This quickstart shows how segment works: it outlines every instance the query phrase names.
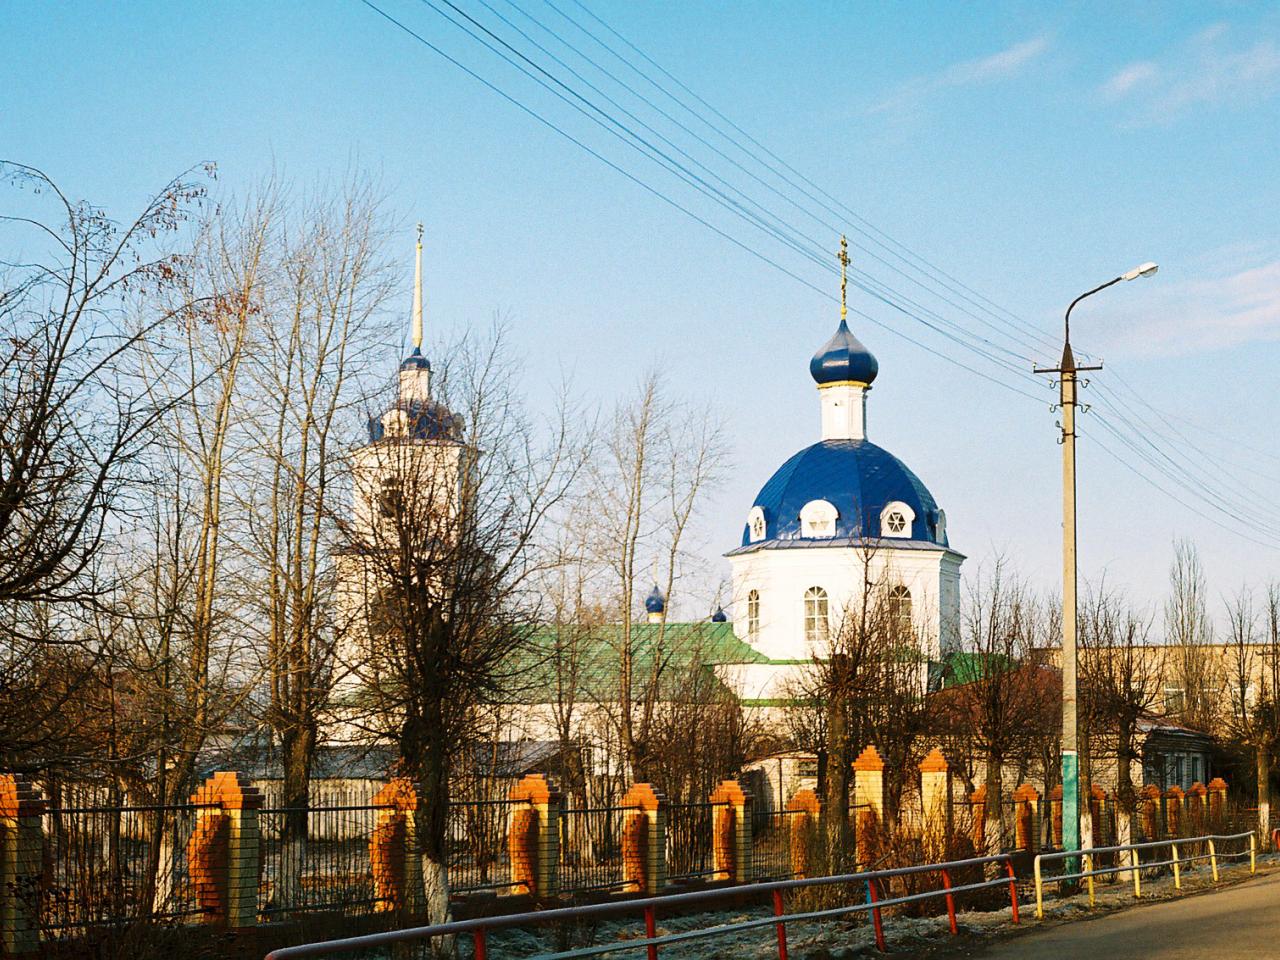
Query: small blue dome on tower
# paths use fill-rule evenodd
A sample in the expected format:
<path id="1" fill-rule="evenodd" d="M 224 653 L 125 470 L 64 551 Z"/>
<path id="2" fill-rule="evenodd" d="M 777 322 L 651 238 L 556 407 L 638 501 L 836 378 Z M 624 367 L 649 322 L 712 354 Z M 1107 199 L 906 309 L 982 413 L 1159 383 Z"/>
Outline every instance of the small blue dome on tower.
<path id="1" fill-rule="evenodd" d="M 870 385 L 878 375 L 878 362 L 874 356 L 850 331 L 845 320 L 841 319 L 838 329 L 833 336 L 811 359 L 810 370 L 813 379 L 820 385 L 845 381 L 853 381 Z"/>
<path id="2" fill-rule="evenodd" d="M 723 623 L 727 622 L 727 616 L 722 607 L 719 606 L 711 618 L 711 622 L 716 623 Z"/>
<path id="3" fill-rule="evenodd" d="M 644 604 L 646 612 L 650 614 L 660 614 L 665 612 L 665 599 L 657 584 L 655 584 L 651 592 L 646 598 Z"/>
<path id="4" fill-rule="evenodd" d="M 430 369 L 430 363 L 421 353 L 420 348 L 415 347 L 412 352 L 400 365 L 400 370 L 405 371 L 413 369 Z"/>

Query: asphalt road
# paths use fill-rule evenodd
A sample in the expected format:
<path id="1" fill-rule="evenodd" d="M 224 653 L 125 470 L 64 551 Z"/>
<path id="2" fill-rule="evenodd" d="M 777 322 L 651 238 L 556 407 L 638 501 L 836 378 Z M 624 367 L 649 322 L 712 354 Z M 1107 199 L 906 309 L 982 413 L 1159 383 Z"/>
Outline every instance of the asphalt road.
<path id="1" fill-rule="evenodd" d="M 1132 908 L 1086 921 L 1075 921 L 1017 936 L 974 955 L 988 960 L 1061 960 L 1064 956 L 1092 960 L 1232 960 L 1280 957 L 1280 871 L 1220 890 Z"/>

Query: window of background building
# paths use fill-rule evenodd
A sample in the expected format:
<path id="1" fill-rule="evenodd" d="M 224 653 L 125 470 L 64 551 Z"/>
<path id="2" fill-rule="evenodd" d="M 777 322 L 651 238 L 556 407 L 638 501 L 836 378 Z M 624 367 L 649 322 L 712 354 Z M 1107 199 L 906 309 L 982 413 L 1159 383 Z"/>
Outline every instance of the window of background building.
<path id="1" fill-rule="evenodd" d="M 760 612 L 760 596 L 758 590 L 753 589 L 748 592 L 747 603 L 747 631 L 749 640 L 755 640 L 759 635 Z"/>

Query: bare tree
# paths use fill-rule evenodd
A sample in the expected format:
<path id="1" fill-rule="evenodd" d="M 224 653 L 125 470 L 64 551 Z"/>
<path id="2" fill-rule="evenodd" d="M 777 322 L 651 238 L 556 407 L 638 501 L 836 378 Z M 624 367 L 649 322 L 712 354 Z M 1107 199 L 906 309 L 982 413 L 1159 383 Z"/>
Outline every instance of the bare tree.
<path id="1" fill-rule="evenodd" d="M 1117 594 L 1101 589 L 1084 604 L 1081 637 L 1081 684 L 1083 705 L 1091 735 L 1090 752 L 1095 757 L 1105 748 L 1114 755 L 1116 764 L 1117 843 L 1129 843 L 1136 799 L 1132 777 L 1133 764 L 1140 762 L 1139 741 L 1141 724 L 1161 708 L 1163 697 L 1162 657 L 1150 641 L 1150 621 L 1127 606 Z"/>
<path id="2" fill-rule="evenodd" d="M 34 216 L 0 216 L 0 224 L 14 228 L 13 249 L 24 243 L 44 251 L 33 261 L 1 262 L 0 326 L 5 342 L 0 364 L 0 602 L 85 600 L 82 576 L 103 545 L 113 513 L 165 408 L 132 388 L 133 356 L 143 342 L 192 307 L 187 299 L 139 323 L 136 307 L 142 293 L 170 294 L 181 289 L 188 264 L 164 246 L 205 198 L 205 188 L 190 171 L 167 184 L 131 223 L 122 228 L 96 207 L 69 199 L 46 174 L 26 165 L 0 160 L 0 182 L 52 199 L 57 213 L 47 222 Z"/>
<path id="3" fill-rule="evenodd" d="M 1190 541 L 1182 540 L 1175 543 L 1175 554 L 1170 573 L 1170 593 L 1165 606 L 1166 642 L 1173 648 L 1174 670 L 1178 691 L 1166 704 L 1166 711 L 1187 725 L 1202 730 L 1210 729 L 1215 710 L 1213 698 L 1221 679 L 1218 675 L 1217 662 L 1210 648 L 1213 642 L 1213 628 L 1208 612 L 1207 590 L 1205 576 L 1197 551 Z"/>
<path id="4" fill-rule="evenodd" d="M 1004 843 L 1003 804 L 1003 776 L 1006 763 L 1028 754 L 1037 729 L 1051 722 L 1052 705 L 1057 700 L 1045 686 L 1051 682 L 1047 671 L 1033 663 L 1030 656 L 1042 634 L 1043 614 L 1027 586 L 1008 571 L 1005 560 L 999 557 L 988 575 L 978 574 L 971 583 L 963 617 L 964 641 L 970 658 L 971 678 L 936 698 L 935 720 L 966 732 L 971 748 L 977 751 L 985 767 L 985 837 L 988 849 L 999 850 Z"/>
<path id="5" fill-rule="evenodd" d="M 366 616 L 361 649 L 346 658 L 361 688 L 353 700 L 362 710 L 349 720 L 395 737 L 404 769 L 413 775 L 421 796 L 416 821 L 429 916 L 433 922 L 447 915 L 446 833 L 451 767 L 478 702 L 499 701 L 511 679 L 512 654 L 529 636 L 540 616 L 533 578 L 546 561 L 538 537 L 544 520 L 563 500 L 582 466 L 571 432 L 569 412 L 541 428 L 527 421 L 513 386 L 517 372 L 499 334 L 483 350 L 457 351 L 448 365 L 432 373 L 423 361 L 402 371 L 402 394 L 375 429 L 375 441 L 356 453 L 356 512 L 348 528 L 347 582 L 356 586 L 356 603 Z"/>
<path id="6" fill-rule="evenodd" d="M 252 605 L 261 611 L 263 671 L 269 682 L 261 714 L 279 745 L 283 769 L 284 841 L 290 848 L 305 844 L 310 777 L 321 721 L 333 685 L 335 643 L 344 626 L 335 607 L 335 573 L 330 556 L 340 537 L 333 516 L 345 506 L 345 472 L 342 467 L 351 414 L 361 398 L 361 377 L 370 366 L 374 319 L 391 289 L 388 267 L 376 252 L 382 235 L 377 198 L 369 182 L 356 176 L 333 195 L 321 193 L 291 204 L 281 199 L 264 258 L 268 281 L 254 331 L 255 348 L 246 369 L 253 397 L 242 400 L 250 426 L 249 463 L 238 506 L 245 514 L 246 573 Z M 303 863 L 300 850 L 285 857 L 288 867 Z M 286 875 L 281 882 L 288 891 L 300 878 Z"/>
<path id="7" fill-rule="evenodd" d="M 718 481 L 725 460 L 720 425 L 709 411 L 668 401 L 661 378 L 651 371 L 641 383 L 635 397 L 619 405 L 591 467 L 591 481 L 581 514 L 590 527 L 582 532 L 590 554 L 612 583 L 606 600 L 616 612 L 617 698 L 608 706 L 613 717 L 627 770 L 633 780 L 648 779 L 647 758 L 662 676 L 672 656 L 663 619 L 654 636 L 633 630 L 638 598 L 647 569 L 652 566 L 669 609 L 682 570 L 687 532 L 703 494 Z"/>
<path id="8" fill-rule="evenodd" d="M 1226 689 L 1228 704 L 1225 719 L 1233 741 L 1250 754 L 1255 774 L 1260 836 L 1270 841 L 1270 779 L 1271 757 L 1276 747 L 1280 706 L 1277 695 L 1277 684 L 1280 680 L 1280 590 L 1273 584 L 1268 587 L 1261 625 L 1255 610 L 1252 594 L 1245 588 L 1227 602 L 1228 656 Z"/>

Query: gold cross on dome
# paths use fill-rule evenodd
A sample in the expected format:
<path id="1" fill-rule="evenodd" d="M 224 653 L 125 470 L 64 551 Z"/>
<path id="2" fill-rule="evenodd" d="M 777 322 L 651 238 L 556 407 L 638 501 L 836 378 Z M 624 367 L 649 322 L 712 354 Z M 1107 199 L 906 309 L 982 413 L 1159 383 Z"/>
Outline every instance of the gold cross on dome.
<path id="1" fill-rule="evenodd" d="M 840 245 L 840 252 L 838 258 L 841 265 L 841 317 L 842 321 L 846 319 L 847 315 L 847 268 L 850 262 L 847 250 L 848 249 L 847 238 L 842 234 Z"/>

